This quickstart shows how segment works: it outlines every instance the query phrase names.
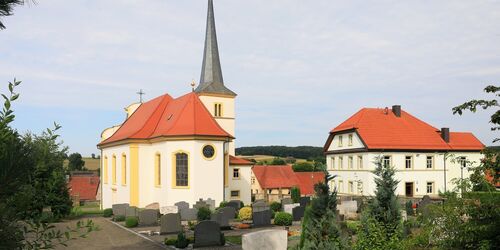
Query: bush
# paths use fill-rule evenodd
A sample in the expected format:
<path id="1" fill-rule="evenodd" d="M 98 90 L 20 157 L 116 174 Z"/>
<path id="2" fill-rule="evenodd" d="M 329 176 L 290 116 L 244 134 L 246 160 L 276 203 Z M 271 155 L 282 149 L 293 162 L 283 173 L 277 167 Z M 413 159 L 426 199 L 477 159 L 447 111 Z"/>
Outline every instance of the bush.
<path id="1" fill-rule="evenodd" d="M 221 232 L 220 234 L 220 238 L 221 246 L 224 246 L 226 242 L 226 240 L 224 235 L 225 234 Z"/>
<path id="2" fill-rule="evenodd" d="M 359 221 L 355 221 L 347 220 L 346 223 L 346 227 L 351 234 L 353 234 L 357 232 L 361 227 L 361 222 Z"/>
<path id="3" fill-rule="evenodd" d="M 124 215 L 116 215 L 118 216 L 114 216 L 113 220 L 117 222 L 121 222 L 126 220 L 124 219 L 126 219 Z"/>
<path id="4" fill-rule="evenodd" d="M 177 240 L 177 239 L 172 238 L 168 239 L 170 238 L 165 238 L 164 240 L 164 244 L 167 245 L 172 246 L 176 244 Z"/>
<path id="5" fill-rule="evenodd" d="M 189 245 L 189 241 L 186 237 L 184 233 L 185 232 L 180 232 L 177 237 L 177 242 L 176 240 L 175 247 L 177 248 L 181 248 L 181 249 L 185 248 Z"/>
<path id="6" fill-rule="evenodd" d="M 240 201 L 240 208 L 241 208 L 245 207 L 245 203 L 244 205 L 243 201 Z"/>
<path id="7" fill-rule="evenodd" d="M 129 228 L 136 227 L 138 224 L 138 218 L 134 216 L 130 216 L 132 217 L 127 217 L 125 221 L 125 226 Z"/>
<path id="8" fill-rule="evenodd" d="M 276 157 L 268 164 L 271 165 L 286 165 L 285 159 L 284 161 L 282 158 Z"/>
<path id="9" fill-rule="evenodd" d="M 312 172 L 314 169 L 314 165 L 312 163 L 308 162 L 300 162 L 292 165 L 292 168 L 294 172 Z"/>
<path id="10" fill-rule="evenodd" d="M 299 187 L 292 187 L 291 190 L 291 197 L 294 203 L 299 203 L 300 201 L 301 194 L 300 191 Z"/>
<path id="11" fill-rule="evenodd" d="M 278 212 L 275 214 L 274 223 L 276 225 L 284 226 L 288 226 L 292 225 L 292 223 L 293 219 L 292 214 L 284 212 Z"/>
<path id="12" fill-rule="evenodd" d="M 242 220 L 251 220 L 252 218 L 252 208 L 250 207 L 244 207 L 239 210 L 239 218 Z"/>
<path id="13" fill-rule="evenodd" d="M 221 201 L 219 205 L 219 208 L 223 208 L 227 206 L 228 202 L 226 201 Z"/>
<path id="14" fill-rule="evenodd" d="M 110 217 L 113 215 L 113 211 L 112 208 L 106 208 L 108 209 L 104 209 L 103 212 L 103 217 Z"/>
<path id="15" fill-rule="evenodd" d="M 197 216 L 198 221 L 210 220 L 211 218 L 211 214 L 212 214 L 211 210 L 207 207 L 202 207 L 198 209 Z"/>
<path id="16" fill-rule="evenodd" d="M 279 212 L 280 211 L 282 206 L 281 203 L 277 202 L 272 202 L 270 205 L 271 210 L 275 212 Z"/>
<path id="17" fill-rule="evenodd" d="M 406 202 L 405 207 L 406 212 L 408 216 L 412 216 L 414 215 L 413 204 L 411 200 L 410 200 Z"/>

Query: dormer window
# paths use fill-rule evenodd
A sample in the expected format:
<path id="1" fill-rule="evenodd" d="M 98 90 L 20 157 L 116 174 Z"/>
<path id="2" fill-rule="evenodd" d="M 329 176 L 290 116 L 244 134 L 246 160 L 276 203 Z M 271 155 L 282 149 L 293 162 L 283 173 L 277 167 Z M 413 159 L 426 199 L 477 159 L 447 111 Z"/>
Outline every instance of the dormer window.
<path id="1" fill-rule="evenodd" d="M 342 147 L 343 145 L 343 136 L 341 135 L 339 135 L 338 142 L 338 147 Z"/>
<path id="2" fill-rule="evenodd" d="M 217 117 L 222 117 L 223 115 L 222 103 L 215 103 L 214 106 L 214 116 Z"/>
<path id="3" fill-rule="evenodd" d="M 352 146 L 353 144 L 353 134 L 349 134 L 348 137 L 348 146 Z"/>

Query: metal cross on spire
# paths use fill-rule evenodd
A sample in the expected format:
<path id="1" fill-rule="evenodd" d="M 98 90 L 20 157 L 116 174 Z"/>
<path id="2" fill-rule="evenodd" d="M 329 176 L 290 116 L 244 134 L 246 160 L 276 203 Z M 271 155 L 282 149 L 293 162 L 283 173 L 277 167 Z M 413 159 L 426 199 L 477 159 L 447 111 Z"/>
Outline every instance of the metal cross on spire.
<path id="1" fill-rule="evenodd" d="M 144 90 L 140 89 L 140 91 L 135 94 L 138 94 L 140 97 L 140 103 L 142 103 L 143 102 L 143 98 L 142 98 L 146 93 L 142 91 Z"/>

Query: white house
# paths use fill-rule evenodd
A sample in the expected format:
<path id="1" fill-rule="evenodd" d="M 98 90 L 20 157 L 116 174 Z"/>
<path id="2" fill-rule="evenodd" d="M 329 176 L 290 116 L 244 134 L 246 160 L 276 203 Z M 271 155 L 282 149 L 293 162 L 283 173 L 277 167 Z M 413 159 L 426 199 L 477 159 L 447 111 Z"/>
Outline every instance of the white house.
<path id="1" fill-rule="evenodd" d="M 240 200 L 247 204 L 251 202 L 251 162 L 234 157 L 235 108 L 236 94 L 224 85 L 219 58 L 212 1 L 209 1 L 205 45 L 200 82 L 196 89 L 180 97 L 174 98 L 167 94 L 162 95 L 143 103 L 136 103 L 126 107 L 127 117 L 121 125 L 111 127 L 103 131 L 98 146 L 101 151 L 101 159 L 102 207 L 108 208 L 117 203 L 128 203 L 133 206 L 144 207 L 157 201 L 161 206 L 172 205 L 177 202 L 184 201 L 193 204 L 200 199 L 213 199 L 218 203 L 224 200 Z"/>
<path id="2" fill-rule="evenodd" d="M 400 105 L 396 105 L 391 108 L 364 108 L 330 131 L 330 134 L 325 144 L 324 149 L 327 160 L 327 168 L 330 173 L 339 176 L 330 183 L 331 187 L 336 187 L 339 195 L 373 195 L 376 187 L 372 171 L 376 168 L 375 162 L 378 157 L 385 164 L 390 164 L 396 168 L 396 178 L 400 181 L 396 191 L 398 195 L 410 197 L 419 197 L 425 195 L 435 196 L 440 191 L 450 190 L 454 188 L 452 180 L 458 178 L 465 178 L 470 175 L 466 168 L 467 164 L 478 165 L 482 157 L 481 151 L 485 146 L 470 132 L 450 132 L 448 128 L 437 129 L 402 110 Z"/>

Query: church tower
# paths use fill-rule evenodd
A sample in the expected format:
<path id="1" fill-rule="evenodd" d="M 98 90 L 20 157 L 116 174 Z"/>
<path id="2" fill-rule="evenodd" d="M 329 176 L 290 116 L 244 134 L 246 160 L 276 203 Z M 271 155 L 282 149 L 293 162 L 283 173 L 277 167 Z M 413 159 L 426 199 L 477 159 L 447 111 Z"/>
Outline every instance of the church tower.
<path id="1" fill-rule="evenodd" d="M 209 0 L 208 5 L 206 31 L 204 51 L 201 74 L 199 85 L 195 90 L 200 99 L 210 112 L 217 122 L 223 129 L 234 137 L 235 133 L 235 97 L 238 95 L 224 85 L 218 50 L 215 22 L 213 6 L 213 1 Z M 235 155 L 235 149 L 234 142 L 229 142 L 228 154 Z"/>

